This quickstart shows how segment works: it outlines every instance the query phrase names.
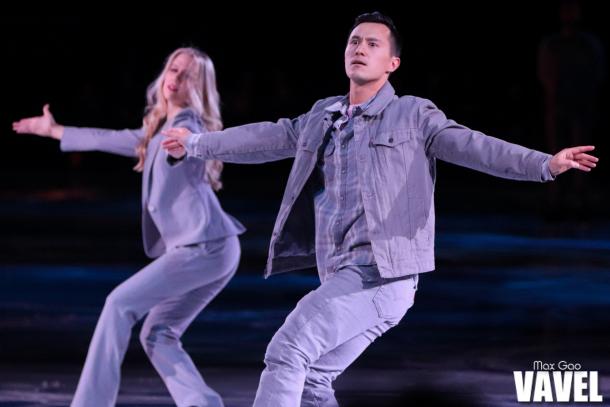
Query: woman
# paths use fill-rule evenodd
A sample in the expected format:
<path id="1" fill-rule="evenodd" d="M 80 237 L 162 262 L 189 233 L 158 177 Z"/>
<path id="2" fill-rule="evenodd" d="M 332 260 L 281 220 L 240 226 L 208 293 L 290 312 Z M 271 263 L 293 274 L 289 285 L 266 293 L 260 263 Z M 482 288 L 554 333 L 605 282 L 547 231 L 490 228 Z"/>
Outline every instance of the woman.
<path id="1" fill-rule="evenodd" d="M 187 353 L 182 349 L 180 338 L 191 322 L 228 282 L 236 271 L 240 255 L 238 236 L 245 230 L 241 224 L 223 211 L 213 191 L 221 188 L 220 175 L 223 166 L 220 161 L 175 160 L 159 147 L 161 139 L 160 132 L 169 127 L 186 127 L 195 133 L 222 129 L 214 67 L 208 56 L 195 48 L 179 48 L 170 55 L 161 74 L 149 87 L 147 94 L 147 106 L 141 129 L 120 131 L 92 128 L 65 127 L 56 123 L 47 104 L 43 109 L 43 116 L 23 119 L 12 124 L 16 133 L 28 133 L 59 139 L 61 151 L 81 151 L 96 150 L 138 158 L 135 169 L 143 173 L 142 194 L 142 225 L 145 251 L 154 261 L 114 289 L 107 298 L 95 330 L 75 395 L 71 405 L 77 407 L 113 406 L 116 401 L 120 378 L 120 366 L 128 346 L 132 327 L 147 313 L 140 335 L 142 345 L 178 406 L 223 406 L 220 396 L 205 383 Z"/>

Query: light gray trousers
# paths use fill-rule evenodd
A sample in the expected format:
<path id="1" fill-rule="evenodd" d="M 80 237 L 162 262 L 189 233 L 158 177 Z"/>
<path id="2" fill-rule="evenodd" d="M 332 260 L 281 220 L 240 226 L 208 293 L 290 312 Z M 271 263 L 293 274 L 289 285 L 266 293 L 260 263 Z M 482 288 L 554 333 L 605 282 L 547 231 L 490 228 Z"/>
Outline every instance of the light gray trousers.
<path id="1" fill-rule="evenodd" d="M 177 406 L 223 406 L 221 397 L 206 384 L 191 359 L 182 347 L 180 338 L 189 325 L 202 310 L 222 289 L 236 272 L 240 256 L 239 238 L 233 236 L 196 245 L 175 248 L 167 252 L 114 289 L 107 298 L 93 335 L 83 370 L 71 406 L 76 407 L 110 407 L 115 405 L 120 381 L 120 368 L 130 340 L 132 326 L 148 313 L 140 334 L 140 340 L 150 360 L 162 378 Z"/>
<path id="2" fill-rule="evenodd" d="M 340 270 L 333 274 L 316 289 L 301 299 L 272 339 L 266 351 L 265 360 L 266 367 L 262 374 L 254 403 L 254 407 L 270 407 L 274 406 L 289 407 L 307 406 L 316 407 L 338 407 L 332 386 L 333 381 L 377 338 L 399 322 L 413 304 L 418 281 L 418 274 L 401 279 L 382 279 L 375 266 L 352 266 Z"/>

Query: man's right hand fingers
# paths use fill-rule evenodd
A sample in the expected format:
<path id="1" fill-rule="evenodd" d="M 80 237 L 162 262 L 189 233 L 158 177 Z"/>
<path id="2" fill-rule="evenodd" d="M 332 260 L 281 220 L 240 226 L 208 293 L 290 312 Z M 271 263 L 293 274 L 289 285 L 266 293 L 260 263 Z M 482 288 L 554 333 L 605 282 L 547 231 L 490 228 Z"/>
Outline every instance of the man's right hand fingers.
<path id="1" fill-rule="evenodd" d="M 167 139 L 162 142 L 162 147 L 167 150 L 179 148 L 183 148 L 182 144 L 178 141 L 174 139 Z"/>

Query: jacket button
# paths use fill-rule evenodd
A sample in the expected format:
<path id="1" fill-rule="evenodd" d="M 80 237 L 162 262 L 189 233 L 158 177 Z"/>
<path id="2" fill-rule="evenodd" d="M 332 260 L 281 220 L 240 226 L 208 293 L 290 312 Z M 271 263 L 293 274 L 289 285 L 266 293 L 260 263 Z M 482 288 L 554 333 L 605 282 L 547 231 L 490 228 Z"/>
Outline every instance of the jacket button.
<path id="1" fill-rule="evenodd" d="M 391 143 L 395 140 L 393 138 L 389 138 L 388 142 L 389 141 Z"/>

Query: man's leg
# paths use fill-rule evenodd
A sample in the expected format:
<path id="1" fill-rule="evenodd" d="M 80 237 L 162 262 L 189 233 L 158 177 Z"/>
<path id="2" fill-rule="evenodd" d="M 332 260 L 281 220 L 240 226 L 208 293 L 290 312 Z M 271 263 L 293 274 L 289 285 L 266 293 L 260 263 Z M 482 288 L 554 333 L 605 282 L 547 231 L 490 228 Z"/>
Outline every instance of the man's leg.
<path id="1" fill-rule="evenodd" d="M 334 381 L 347 367 L 352 364 L 363 351 L 376 339 L 393 326 L 395 326 L 388 322 L 369 329 L 344 343 L 326 354 L 310 366 L 309 372 L 306 376 L 301 404 L 302 407 L 334 407 L 338 406 L 332 385 Z"/>
<path id="2" fill-rule="evenodd" d="M 266 368 L 262 373 L 254 407 L 271 406 L 296 407 L 300 405 L 306 379 L 313 369 L 329 383 L 355 359 L 373 340 L 399 321 L 413 303 L 415 290 L 412 278 L 392 282 L 380 285 L 370 285 L 363 281 L 367 279 L 360 268 L 346 268 L 337 272 L 317 289 L 308 294 L 300 301 L 270 342 L 265 357 Z M 348 342 L 366 332 L 369 340 L 360 339 Z M 316 390 L 309 382 L 307 396 Z M 324 374 L 325 369 L 334 373 Z M 318 385 L 318 393 L 324 393 Z M 329 358 L 322 358 L 330 353 Z M 317 380 L 313 375 L 311 381 Z M 303 400 L 306 404 L 311 401 Z M 333 349 L 338 351 L 332 354 Z"/>
<path id="3" fill-rule="evenodd" d="M 400 303 L 400 298 L 405 295 L 409 298 L 411 289 L 414 296 L 418 281 L 418 275 L 406 280 L 392 282 L 380 292 L 378 291 L 374 299 L 380 318 L 386 319 L 386 321 L 356 336 L 324 355 L 310 366 L 310 371 L 306 378 L 301 405 L 303 407 L 334 407 L 338 406 L 332 385 L 334 381 L 347 367 L 353 363 L 370 344 L 384 333 L 398 323 L 404 314 L 401 304 L 395 304 L 393 299 L 397 298 Z"/>

